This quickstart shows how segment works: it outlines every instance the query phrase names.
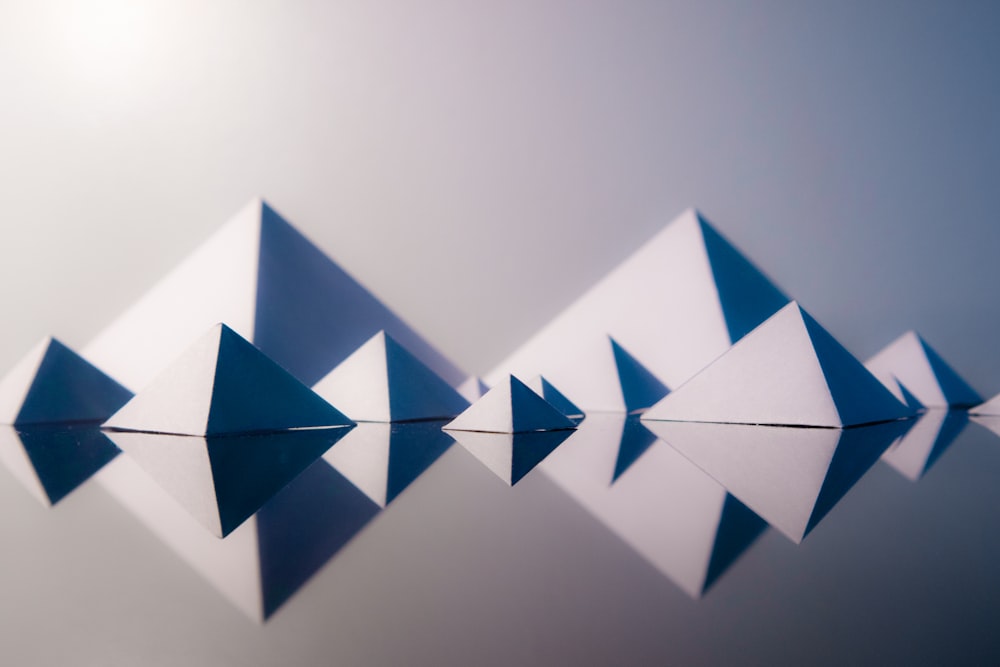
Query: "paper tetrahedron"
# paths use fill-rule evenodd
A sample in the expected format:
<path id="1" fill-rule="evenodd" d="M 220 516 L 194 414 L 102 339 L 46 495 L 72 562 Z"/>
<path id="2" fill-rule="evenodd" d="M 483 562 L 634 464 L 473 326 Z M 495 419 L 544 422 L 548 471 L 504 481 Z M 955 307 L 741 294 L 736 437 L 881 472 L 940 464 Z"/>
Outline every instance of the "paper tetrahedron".
<path id="1" fill-rule="evenodd" d="M 515 377 L 509 376 L 497 384 L 481 398 L 443 428 L 450 430 L 477 431 L 499 433 L 518 433 L 536 431 L 571 429 L 575 427 L 574 423 L 565 416 L 557 409 Z"/>
<path id="2" fill-rule="evenodd" d="M 82 422 L 102 422 L 133 397 L 129 391 L 56 339 L 46 338 L 37 344 L 0 382 L 0 423 L 17 425 Z"/>
<path id="3" fill-rule="evenodd" d="M 287 430 L 297 428 L 347 426 L 353 422 L 228 327 L 220 323 L 204 335 L 104 424 L 108 429 L 204 436 L 211 436 Z"/>
<path id="4" fill-rule="evenodd" d="M 524 378 L 540 373 L 570 395 L 583 410 L 623 411 L 620 386 L 611 380 L 606 364 L 590 363 L 611 337 L 641 360 L 651 373 L 670 387 L 679 386 L 790 300 L 696 211 L 687 210 L 578 299 L 493 370 L 486 378 L 491 384 L 511 373 Z"/>
<path id="5" fill-rule="evenodd" d="M 378 333 L 342 362 L 314 386 L 313 390 L 341 410 L 353 420 L 371 422 L 393 422 L 448 418 L 456 416 L 469 406 L 469 402 L 432 370 L 383 331 Z"/>
<path id="6" fill-rule="evenodd" d="M 904 388 L 924 406 L 937 408 L 974 406 L 983 400 L 916 332 L 909 331 L 892 342 L 868 360 L 864 365 L 877 377 L 901 400 L 905 400 L 902 392 Z"/>
<path id="7" fill-rule="evenodd" d="M 852 355 L 793 301 L 746 336 L 701 372 L 668 395 L 645 414 L 642 420 L 680 421 L 831 427 L 835 428 L 905 418 L 914 413 L 899 401 Z"/>
<path id="8" fill-rule="evenodd" d="M 254 200 L 192 253 L 139 300 L 87 345 L 82 354 L 128 387 L 140 389 L 205 330 L 217 322 L 225 322 L 307 385 L 311 386 L 379 330 L 386 330 L 449 383 L 458 384 L 466 375 L 262 200 Z"/>
<path id="9" fill-rule="evenodd" d="M 583 411 L 542 376 L 538 375 L 524 383 L 530 388 L 561 412 L 565 416 L 571 419 L 582 418 L 585 416 Z"/>

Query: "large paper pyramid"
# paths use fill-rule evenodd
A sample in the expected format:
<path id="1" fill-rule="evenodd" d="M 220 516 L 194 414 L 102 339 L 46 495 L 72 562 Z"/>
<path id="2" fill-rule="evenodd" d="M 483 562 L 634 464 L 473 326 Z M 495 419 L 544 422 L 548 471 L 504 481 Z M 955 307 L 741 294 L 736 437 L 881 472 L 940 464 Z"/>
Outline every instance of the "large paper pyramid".
<path id="1" fill-rule="evenodd" d="M 236 437 L 195 437 L 154 433 L 115 431 L 107 433 L 113 442 L 200 523 L 217 537 L 225 537 L 254 513 L 347 433 L 349 429 L 309 429 Z"/>
<path id="2" fill-rule="evenodd" d="M 890 444 L 906 431 L 909 421 L 897 421 L 850 429 L 827 429 L 750 426 L 739 424 L 715 424 L 643 421 L 648 428 L 721 484 L 748 507 L 796 543 L 801 542 L 871 467 Z"/>
<path id="3" fill-rule="evenodd" d="M 575 424 L 557 409 L 515 377 L 509 376 L 497 384 L 481 398 L 443 428 L 450 430 L 475 431 L 498 433 L 520 433 L 574 428 Z"/>
<path id="4" fill-rule="evenodd" d="M 308 386 L 316 382 L 374 334 L 384 329 L 449 383 L 458 384 L 466 377 L 463 373 L 263 201 L 255 199 L 85 347 L 82 354 L 128 387 L 139 390 L 207 328 L 220 321 L 226 323 Z"/>
<path id="5" fill-rule="evenodd" d="M 738 251 L 695 210 L 686 211 L 576 301 L 486 376 L 491 385 L 509 373 L 526 378 L 540 373 L 565 392 L 584 410 L 623 410 L 620 386 L 608 380 L 606 365 L 589 363 L 606 346 L 608 335 L 633 354 L 667 387 L 679 386 L 788 302 L 788 298 Z"/>
<path id="6" fill-rule="evenodd" d="M 17 425 L 82 422 L 102 422 L 133 397 L 130 392 L 56 339 L 46 337 L 18 362 L 0 382 L 0 423 Z"/>
<path id="7" fill-rule="evenodd" d="M 830 427 L 836 428 L 910 417 L 914 412 L 899 401 L 852 355 L 793 301 L 746 336 L 696 376 L 664 398 L 643 416 L 643 421 L 655 420 Z"/>
<path id="8" fill-rule="evenodd" d="M 945 408 L 950 407 L 971 407 L 983 400 L 916 332 L 909 331 L 892 342 L 868 360 L 864 365 L 902 400 L 904 391 L 909 392 L 925 407 Z"/>
<path id="9" fill-rule="evenodd" d="M 312 388 L 315 392 L 340 409 L 353 420 L 372 422 L 393 422 L 448 418 L 456 416 L 469 406 L 469 402 L 432 370 L 383 331 L 379 332 L 341 363 Z"/>
<path id="10" fill-rule="evenodd" d="M 213 327 L 103 425 L 110 429 L 202 436 L 214 436 L 285 430 L 294 428 L 348 426 L 354 423 L 228 327 L 220 323 Z"/>

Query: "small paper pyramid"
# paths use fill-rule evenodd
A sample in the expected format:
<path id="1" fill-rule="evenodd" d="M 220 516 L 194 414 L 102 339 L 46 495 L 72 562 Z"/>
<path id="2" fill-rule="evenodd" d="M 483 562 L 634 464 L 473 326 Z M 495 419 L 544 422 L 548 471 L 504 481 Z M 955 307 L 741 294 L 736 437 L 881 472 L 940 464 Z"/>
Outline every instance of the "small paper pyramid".
<path id="1" fill-rule="evenodd" d="M 489 390 L 489 386 L 484 383 L 480 377 L 476 376 L 470 376 L 457 387 L 457 391 L 471 404 L 479 399 Z"/>
<path id="2" fill-rule="evenodd" d="M 46 338 L 37 344 L 0 382 L 0 423 L 17 425 L 82 422 L 102 422 L 133 397 L 130 392 L 72 350 L 53 338 Z"/>
<path id="3" fill-rule="evenodd" d="M 525 383 L 529 387 L 557 409 L 565 416 L 571 419 L 583 418 L 585 413 L 541 375 L 538 375 Z"/>
<path id="4" fill-rule="evenodd" d="M 569 395 L 586 411 L 621 411 L 620 386 L 608 381 L 607 365 L 582 363 L 606 345 L 608 335 L 626 346 L 654 376 L 671 388 L 680 385 L 728 349 L 735 342 L 789 302 L 789 298 L 693 208 L 682 213 L 487 374 L 486 382 L 496 382 L 509 373 L 523 378 L 541 374 Z"/>
<path id="5" fill-rule="evenodd" d="M 969 414 L 989 416 L 1000 416 L 1000 393 L 989 400 L 969 409 Z"/>
<path id="6" fill-rule="evenodd" d="M 497 433 L 517 433 L 575 428 L 575 424 L 557 409 L 515 377 L 509 376 L 494 387 L 481 398 L 443 428 L 450 430 L 477 431 Z"/>
<path id="7" fill-rule="evenodd" d="M 224 324 L 218 324 L 198 340 L 180 357 L 107 421 L 104 426 L 111 429 L 202 436 L 213 436 L 287 430 L 297 428 L 347 426 L 353 422 Z"/>
<path id="8" fill-rule="evenodd" d="M 922 405 L 929 408 L 968 407 L 979 404 L 983 400 L 916 332 L 909 331 L 892 342 L 868 360 L 864 365 L 901 400 L 905 399 L 897 383 L 917 398 Z"/>
<path id="9" fill-rule="evenodd" d="M 449 383 L 458 384 L 466 375 L 435 348 L 263 200 L 254 199 L 195 250 L 85 347 L 82 354 L 126 386 L 137 390 L 145 385 L 204 331 L 217 322 L 225 322 L 304 383 L 311 386 L 379 330 L 386 330 Z"/>
<path id="10" fill-rule="evenodd" d="M 438 375 L 382 330 L 375 335 L 312 387 L 315 392 L 340 409 L 353 420 L 371 422 L 392 422 L 437 419 L 455 417 L 471 404 Z"/>
<path id="11" fill-rule="evenodd" d="M 830 427 L 835 428 L 912 417 L 913 411 L 899 401 L 852 355 L 796 303 L 792 302 L 750 333 L 696 376 L 664 398 L 643 416 L 642 420 L 681 421 Z"/>

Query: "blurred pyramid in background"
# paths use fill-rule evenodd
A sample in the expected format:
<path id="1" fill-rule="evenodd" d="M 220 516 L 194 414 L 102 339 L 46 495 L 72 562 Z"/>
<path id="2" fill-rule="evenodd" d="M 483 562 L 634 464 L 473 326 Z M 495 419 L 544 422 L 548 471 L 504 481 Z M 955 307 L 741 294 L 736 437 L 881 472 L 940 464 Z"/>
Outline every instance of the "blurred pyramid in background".
<path id="1" fill-rule="evenodd" d="M 987 401 L 973 407 L 969 409 L 969 413 L 975 415 L 996 416 L 1000 416 L 1000 393 Z"/>
<path id="2" fill-rule="evenodd" d="M 789 298 L 743 256 L 696 211 L 688 209 L 497 366 L 486 376 L 487 383 L 495 383 L 508 373 L 527 378 L 539 373 L 564 391 L 584 410 L 623 411 L 619 386 L 608 382 L 604 368 L 587 363 L 610 337 L 629 351 L 656 377 L 669 388 L 679 386 L 788 302 Z"/>
<path id="3" fill-rule="evenodd" d="M 835 428 L 912 417 L 913 411 L 899 401 L 857 360 L 796 303 L 792 301 L 689 381 L 671 393 L 643 415 L 644 423 L 652 420 L 829 427 Z"/>
<path id="4" fill-rule="evenodd" d="M 537 375 L 524 384 L 530 388 L 561 412 L 565 416 L 571 419 L 576 419 L 585 417 L 584 412 L 541 375 Z"/>
<path id="5" fill-rule="evenodd" d="M 140 389 L 212 324 L 225 322 L 304 383 L 311 386 L 378 331 L 385 330 L 453 386 L 465 379 L 463 373 L 263 201 L 254 200 L 207 240 L 84 348 L 83 355 L 130 388 Z"/>
<path id="6" fill-rule="evenodd" d="M 479 376 L 470 376 L 457 387 L 457 391 L 471 404 L 478 400 L 489 390 L 489 386 L 485 384 Z"/>
<path id="7" fill-rule="evenodd" d="M 509 376 L 497 384 L 481 398 L 443 428 L 450 430 L 475 431 L 498 433 L 516 433 L 568 429 L 574 428 L 575 424 L 552 405 L 515 377 Z"/>
<path id="8" fill-rule="evenodd" d="M 916 332 L 909 331 L 892 342 L 869 359 L 864 365 L 901 400 L 905 400 L 903 390 L 910 392 L 923 406 L 931 408 L 968 407 L 981 403 L 982 399 Z"/>
<path id="9" fill-rule="evenodd" d="M 371 422 L 392 422 L 448 418 L 456 416 L 471 404 L 446 382 L 390 336 L 383 331 L 378 333 L 342 362 L 312 388 L 315 392 L 341 410 L 352 420 Z"/>
<path id="10" fill-rule="evenodd" d="M 104 424 L 106 428 L 135 431 L 203 436 L 212 436 L 286 430 L 294 428 L 348 426 L 354 423 L 228 327 L 219 323 L 213 327 Z"/>
<path id="11" fill-rule="evenodd" d="M 23 357 L 0 381 L 0 423 L 18 425 L 84 422 L 103 422 L 133 396 L 130 392 L 83 358 L 54 338 L 45 338 Z"/>

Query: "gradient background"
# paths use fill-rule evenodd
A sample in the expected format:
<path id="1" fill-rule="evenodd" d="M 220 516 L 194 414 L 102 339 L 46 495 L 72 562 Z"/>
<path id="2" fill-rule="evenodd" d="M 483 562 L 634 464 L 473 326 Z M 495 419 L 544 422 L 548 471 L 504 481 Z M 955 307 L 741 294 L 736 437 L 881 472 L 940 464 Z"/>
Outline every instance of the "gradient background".
<path id="1" fill-rule="evenodd" d="M 1000 148 L 1000 5 L 992 2 L 472 2 L 387 2 L 3 1 L 0 5 L 0 309 L 0 367 L 9 367 L 40 337 L 50 332 L 79 348 L 253 196 L 264 197 L 470 373 L 486 371 L 684 208 L 693 204 L 862 359 L 908 328 L 916 328 L 985 395 L 1000 391 L 1000 352 L 994 343 L 1000 322 L 997 202 Z"/>

